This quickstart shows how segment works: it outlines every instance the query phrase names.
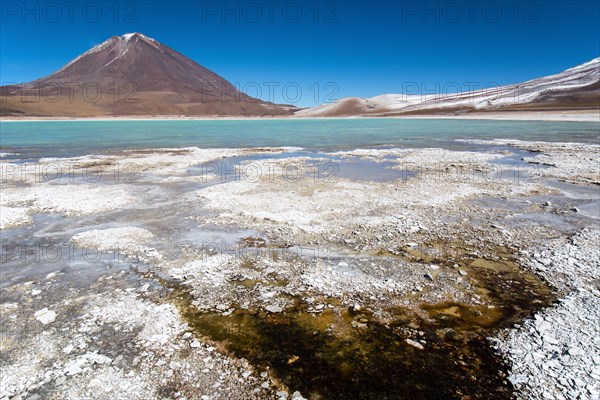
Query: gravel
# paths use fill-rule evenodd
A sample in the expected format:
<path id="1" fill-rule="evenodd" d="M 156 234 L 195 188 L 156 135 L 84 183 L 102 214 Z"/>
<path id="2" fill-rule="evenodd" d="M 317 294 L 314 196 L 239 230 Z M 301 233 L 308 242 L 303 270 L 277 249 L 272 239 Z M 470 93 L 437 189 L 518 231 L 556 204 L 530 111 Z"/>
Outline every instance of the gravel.
<path id="1" fill-rule="evenodd" d="M 600 393 L 600 230 L 586 228 L 570 240 L 560 239 L 528 252 L 534 257 L 525 259 L 527 265 L 542 275 L 551 283 L 565 294 L 556 305 L 545 310 L 515 329 L 507 331 L 496 342 L 496 348 L 503 353 L 512 366 L 510 380 L 518 390 L 521 399 L 599 399 Z"/>

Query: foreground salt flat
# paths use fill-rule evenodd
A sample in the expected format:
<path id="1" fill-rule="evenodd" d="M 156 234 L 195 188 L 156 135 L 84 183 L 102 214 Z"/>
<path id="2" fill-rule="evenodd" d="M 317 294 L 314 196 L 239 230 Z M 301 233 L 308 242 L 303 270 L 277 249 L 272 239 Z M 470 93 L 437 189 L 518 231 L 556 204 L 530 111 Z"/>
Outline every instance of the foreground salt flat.
<path id="1" fill-rule="evenodd" d="M 42 159 L 38 164 L 82 171 L 103 169 L 98 179 L 68 178 L 41 180 L 34 169 L 4 179 L 0 213 L 4 241 L 9 244 L 53 243 L 65 248 L 97 250 L 110 256 L 109 262 L 92 263 L 86 258 L 33 261 L 14 251 L 7 255 L 1 319 L 8 332 L 1 344 L 5 355 L 0 398 L 41 393 L 48 398 L 62 399 L 95 395 L 146 399 L 161 398 L 167 393 L 189 398 L 313 398 L 312 393 L 296 393 L 272 371 L 263 371 L 195 334 L 163 280 L 174 280 L 187 288 L 193 308 L 227 317 L 248 309 L 268 314 L 285 314 L 300 303 L 309 315 L 340 312 L 346 308 L 369 311 L 369 317 L 353 321 L 352 328 L 359 330 L 373 322 L 393 320 L 390 310 L 400 306 L 428 319 L 420 306 L 450 301 L 489 310 L 499 307 L 495 299 L 479 289 L 479 271 L 472 264 L 427 262 L 428 251 L 452 255 L 466 244 L 477 257 L 502 260 L 495 252 L 500 247 L 515 254 L 518 267 L 546 278 L 563 302 L 542 310 L 519 326 L 497 332 L 491 343 L 499 349 L 512 369 L 507 380 L 514 384 L 521 398 L 595 398 L 600 393 L 598 363 L 600 356 L 598 313 L 598 216 L 578 204 L 580 200 L 562 194 L 546 180 L 555 179 L 598 188 L 599 146 L 508 141 L 482 143 L 492 146 L 485 151 L 451 151 L 440 149 L 367 149 L 319 155 L 284 157 L 291 149 L 163 149 L 63 159 Z M 399 175 L 390 180 L 354 179 L 331 173 L 361 162 L 382 163 Z M 525 163 L 501 164 L 512 149 L 542 151 L 543 155 L 528 154 L 526 174 L 514 172 Z M 433 351 L 432 339 L 410 329 L 400 337 L 419 351 Z M 72 284 L 78 263 L 92 270 L 83 285 Z M 237 174 L 220 175 L 223 161 L 238 158 Z M 203 233 L 207 226 L 222 230 L 216 238 Z M 283 249 L 278 259 L 259 248 Z M 115 177 L 116 165 L 133 174 Z M 296 249 L 303 249 L 311 257 L 298 256 Z M 333 336 L 346 334 L 332 325 Z M 258 282 L 248 289 L 239 282 Z M 414 258 L 413 248 L 424 253 Z M 29 275 L 16 269 L 27 266 Z"/>

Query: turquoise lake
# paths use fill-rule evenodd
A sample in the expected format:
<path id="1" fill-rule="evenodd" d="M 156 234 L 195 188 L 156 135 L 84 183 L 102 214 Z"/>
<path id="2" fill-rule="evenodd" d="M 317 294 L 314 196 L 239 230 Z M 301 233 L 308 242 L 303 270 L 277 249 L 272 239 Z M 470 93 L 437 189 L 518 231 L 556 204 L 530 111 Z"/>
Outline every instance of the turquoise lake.
<path id="1" fill-rule="evenodd" d="M 4 121 L 0 123 L 0 145 L 4 153 L 16 152 L 33 156 L 69 156 L 129 149 L 194 146 L 204 148 L 259 147 L 270 146 L 295 146 L 317 151 L 390 145 L 404 147 L 441 147 L 453 149 L 469 147 L 456 139 L 510 139 L 599 143 L 600 125 L 595 122 L 511 121 L 432 119 L 372 119 L 306 119 L 266 120 L 216 120 L 76 121 L 38 121 L 16 122 Z"/>

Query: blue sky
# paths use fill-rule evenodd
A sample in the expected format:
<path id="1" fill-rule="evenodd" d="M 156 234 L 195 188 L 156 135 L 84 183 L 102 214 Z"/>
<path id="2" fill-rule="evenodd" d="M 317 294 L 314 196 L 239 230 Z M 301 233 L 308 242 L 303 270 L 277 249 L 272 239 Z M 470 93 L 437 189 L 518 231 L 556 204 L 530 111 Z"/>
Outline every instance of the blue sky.
<path id="1" fill-rule="evenodd" d="M 111 1 L 1 1 L 0 76 L 1 82 L 26 82 L 50 74 L 83 52 L 112 36 L 132 32 L 141 32 L 177 50 L 255 95 L 259 86 L 263 99 L 306 106 L 337 98 L 352 96 L 368 97 L 386 93 L 413 92 L 417 86 L 421 92 L 444 92 L 517 82 L 557 72 L 600 56 L 600 2 L 594 1 L 350 1 Z"/>

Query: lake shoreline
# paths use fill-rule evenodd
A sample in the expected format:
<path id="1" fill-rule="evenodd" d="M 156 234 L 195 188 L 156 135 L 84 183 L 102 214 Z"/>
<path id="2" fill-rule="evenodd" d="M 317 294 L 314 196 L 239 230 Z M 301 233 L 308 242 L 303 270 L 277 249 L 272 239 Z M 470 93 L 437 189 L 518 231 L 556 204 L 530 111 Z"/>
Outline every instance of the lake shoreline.
<path id="1" fill-rule="evenodd" d="M 0 122 L 39 121 L 167 121 L 206 120 L 210 121 L 221 120 L 310 120 L 363 119 L 431 119 L 464 120 L 484 120 L 521 121 L 525 120 L 534 121 L 562 121 L 585 122 L 600 122 L 600 110 L 595 111 L 550 111 L 522 112 L 516 111 L 475 113 L 460 115 L 448 115 L 432 114 L 396 116 L 374 116 L 320 117 L 298 117 L 294 116 L 280 117 L 243 117 L 221 116 L 180 116 L 176 115 L 170 116 L 128 116 L 84 117 L 1 117 Z"/>

